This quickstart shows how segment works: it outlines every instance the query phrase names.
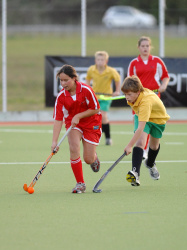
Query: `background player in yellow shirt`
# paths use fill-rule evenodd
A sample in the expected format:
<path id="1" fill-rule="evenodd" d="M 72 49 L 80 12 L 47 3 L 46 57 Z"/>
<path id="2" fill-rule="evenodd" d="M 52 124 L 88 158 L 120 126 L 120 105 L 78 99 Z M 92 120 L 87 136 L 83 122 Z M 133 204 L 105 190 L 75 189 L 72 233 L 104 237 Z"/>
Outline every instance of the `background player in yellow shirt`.
<path id="1" fill-rule="evenodd" d="M 156 94 L 147 88 L 143 88 L 141 82 L 137 76 L 133 76 L 125 78 L 125 79 L 121 88 L 122 91 L 125 95 L 127 102 L 135 112 L 134 125 L 134 130 L 135 132 L 132 138 L 125 148 L 126 156 L 132 152 L 132 171 L 127 172 L 127 181 L 131 182 L 131 186 L 139 186 L 140 182 L 139 180 L 141 163 L 142 163 L 143 150 L 145 146 L 148 134 L 150 134 L 150 141 L 148 154 L 148 158 L 144 162 L 145 166 L 149 169 L 150 175 L 152 179 L 157 180 L 161 177 L 156 167 L 155 161 L 159 151 L 160 147 L 160 139 L 165 128 L 165 125 L 168 119 L 170 118 L 166 111 L 164 104 Z"/>
<path id="2" fill-rule="evenodd" d="M 87 85 L 92 85 L 92 87 L 97 97 L 100 104 L 100 108 L 102 116 L 102 130 L 105 134 L 106 141 L 106 145 L 111 145 L 112 143 L 110 132 L 110 127 L 109 120 L 107 114 L 111 105 L 112 100 L 100 100 L 99 97 L 101 94 L 105 94 L 113 96 L 117 96 L 120 95 L 120 76 L 118 72 L 113 68 L 107 65 L 109 58 L 109 56 L 107 52 L 103 51 L 97 51 L 95 54 L 95 65 L 90 66 L 87 72 L 86 81 Z M 115 92 L 113 92 L 112 83 L 113 79 L 115 83 Z"/>

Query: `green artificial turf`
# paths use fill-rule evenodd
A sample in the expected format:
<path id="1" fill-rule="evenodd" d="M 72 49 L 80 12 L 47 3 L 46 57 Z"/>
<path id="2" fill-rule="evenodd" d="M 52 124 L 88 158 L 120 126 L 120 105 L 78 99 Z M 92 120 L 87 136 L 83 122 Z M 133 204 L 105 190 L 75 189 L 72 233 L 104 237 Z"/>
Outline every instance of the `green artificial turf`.
<path id="1" fill-rule="evenodd" d="M 31 195 L 23 191 L 22 187 L 24 183 L 30 183 L 50 153 L 50 149 L 52 137 L 52 126 L 14 126 L 0 127 L 0 150 L 1 154 L 0 167 L 0 201 L 1 205 L 0 214 L 0 235 L 1 249 L 6 250 L 38 249 L 95 250 L 119 250 L 126 249 L 139 250 L 167 250 L 186 249 L 186 217 L 187 205 L 186 198 L 187 190 L 186 177 L 187 173 L 186 166 L 187 161 L 186 152 L 187 137 L 186 124 L 168 124 L 161 143 L 161 149 L 157 159 L 157 166 L 161 176 L 160 181 L 153 181 L 150 177 L 148 171 L 142 164 L 140 181 L 141 187 L 133 187 L 125 180 L 127 171 L 131 169 L 131 155 L 125 157 L 113 170 L 101 184 L 102 193 L 97 194 L 92 192 L 92 188 L 102 175 L 123 152 L 124 147 L 132 136 L 133 125 L 111 125 L 113 146 L 105 146 L 103 137 L 97 151 L 101 164 L 101 169 L 99 173 L 93 173 L 89 165 L 83 164 L 84 176 L 87 186 L 86 194 L 72 194 L 71 190 L 75 185 L 75 180 L 69 162 L 69 153 L 67 139 L 62 143 L 59 153 L 53 157 L 35 187 L 35 192 Z"/>

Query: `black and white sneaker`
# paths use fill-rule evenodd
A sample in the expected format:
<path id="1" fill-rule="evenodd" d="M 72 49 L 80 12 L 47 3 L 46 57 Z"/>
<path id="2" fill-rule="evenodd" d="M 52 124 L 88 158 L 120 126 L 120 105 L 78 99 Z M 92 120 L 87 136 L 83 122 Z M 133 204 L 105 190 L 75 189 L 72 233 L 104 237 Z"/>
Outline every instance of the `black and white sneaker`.
<path id="1" fill-rule="evenodd" d="M 132 186 L 140 186 L 140 183 L 138 173 L 133 171 L 130 171 L 127 173 L 126 180 L 131 183 Z"/>
<path id="2" fill-rule="evenodd" d="M 149 171 L 151 178 L 155 180 L 159 180 L 160 179 L 160 175 L 158 171 L 155 162 L 154 165 L 151 167 L 150 168 L 147 164 L 147 159 L 144 160 L 144 165 L 147 166 L 145 167 L 149 169 Z"/>

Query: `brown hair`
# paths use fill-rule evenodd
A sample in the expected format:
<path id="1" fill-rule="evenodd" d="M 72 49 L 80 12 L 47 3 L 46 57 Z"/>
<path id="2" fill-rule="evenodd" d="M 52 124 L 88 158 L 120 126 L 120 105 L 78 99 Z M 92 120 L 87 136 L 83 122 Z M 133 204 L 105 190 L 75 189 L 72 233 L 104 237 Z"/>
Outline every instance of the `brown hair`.
<path id="1" fill-rule="evenodd" d="M 137 93 L 138 91 L 143 92 L 144 90 L 143 86 L 140 80 L 137 76 L 128 76 L 130 77 L 126 77 L 123 82 L 121 89 L 122 92 L 125 93 L 132 92 Z"/>
<path id="2" fill-rule="evenodd" d="M 74 66 L 68 65 L 63 65 L 58 72 L 56 76 L 57 79 L 59 77 L 61 73 L 63 73 L 67 75 L 72 78 L 76 77 L 76 80 L 78 80 L 78 76 L 76 70 L 72 67 Z"/>
<path id="3" fill-rule="evenodd" d="M 150 46 L 152 47 L 150 48 L 153 48 L 151 44 L 152 43 L 150 37 L 143 36 L 139 38 L 141 39 L 138 40 L 138 48 L 140 46 L 142 41 L 148 41 Z"/>

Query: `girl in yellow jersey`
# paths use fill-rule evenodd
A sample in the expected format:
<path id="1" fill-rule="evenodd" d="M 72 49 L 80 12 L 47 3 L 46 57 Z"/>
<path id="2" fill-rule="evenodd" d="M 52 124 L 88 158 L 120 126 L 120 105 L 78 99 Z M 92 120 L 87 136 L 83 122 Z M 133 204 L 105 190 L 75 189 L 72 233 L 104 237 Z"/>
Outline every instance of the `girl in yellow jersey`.
<path id="1" fill-rule="evenodd" d="M 125 94 L 127 102 L 131 107 L 135 113 L 134 126 L 134 130 L 135 132 L 132 138 L 125 148 L 126 156 L 132 152 L 132 171 L 127 172 L 127 181 L 131 182 L 131 186 L 139 186 L 140 184 L 139 178 L 140 174 L 140 169 L 142 161 L 143 154 L 143 150 L 145 146 L 148 134 L 150 134 L 150 141 L 148 154 L 148 158 L 144 162 L 145 166 L 149 169 L 150 175 L 152 179 L 157 180 L 161 177 L 156 167 L 155 161 L 160 148 L 160 139 L 165 128 L 165 124 L 170 117 L 167 113 L 165 107 L 163 103 L 157 95 L 152 91 L 142 86 L 141 82 L 137 76 L 132 76 L 125 79 L 121 88 L 122 92 Z"/>
<path id="2" fill-rule="evenodd" d="M 109 57 L 108 53 L 104 51 L 97 51 L 95 54 L 95 65 L 90 66 L 87 72 L 86 81 L 87 84 L 90 85 L 92 80 L 92 87 L 98 99 L 102 116 L 102 130 L 105 134 L 106 141 L 106 145 L 111 145 L 110 126 L 107 114 L 111 105 L 112 100 L 100 100 L 99 97 L 102 94 L 110 95 L 112 96 L 116 96 L 120 95 L 120 76 L 118 72 L 113 68 L 107 65 Z M 112 82 L 114 79 L 116 89 L 113 93 Z"/>

